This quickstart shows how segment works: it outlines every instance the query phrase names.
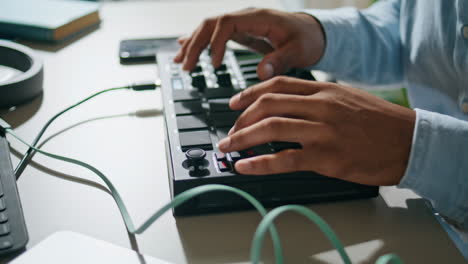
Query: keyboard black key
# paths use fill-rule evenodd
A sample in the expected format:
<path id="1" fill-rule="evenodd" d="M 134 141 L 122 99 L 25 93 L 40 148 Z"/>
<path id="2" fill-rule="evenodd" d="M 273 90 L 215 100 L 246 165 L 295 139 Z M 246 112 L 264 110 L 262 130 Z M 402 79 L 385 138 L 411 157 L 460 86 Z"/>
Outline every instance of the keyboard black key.
<path id="1" fill-rule="evenodd" d="M 241 154 L 239 152 L 236 151 L 228 153 L 228 155 L 227 156 L 231 158 L 227 158 L 234 162 L 240 159 L 241 159 Z"/>
<path id="2" fill-rule="evenodd" d="M 245 158 L 250 157 L 267 154 L 270 154 L 275 153 L 274 149 L 268 144 L 263 144 L 261 145 L 255 146 L 250 148 L 246 150 L 241 151 L 241 155 Z"/>
<path id="3" fill-rule="evenodd" d="M 231 76 L 229 73 L 224 73 L 217 75 L 218 81 L 218 85 L 221 87 L 232 87 Z"/>
<path id="4" fill-rule="evenodd" d="M 255 80 L 256 79 L 254 79 L 246 81 L 246 86 L 247 88 L 254 85 L 259 83 L 260 81 L 259 79 Z"/>
<path id="5" fill-rule="evenodd" d="M 2 236 L 4 237 L 0 237 L 0 250 L 4 250 L 9 248 L 13 246 L 13 241 L 11 236 Z"/>
<path id="6" fill-rule="evenodd" d="M 10 233 L 10 225 L 7 223 L 3 223 L 5 224 L 0 224 L 0 236 L 2 236 Z"/>
<path id="7" fill-rule="evenodd" d="M 179 101 L 183 101 L 199 99 L 200 97 L 199 92 L 195 90 L 174 90 L 173 93 L 173 99 L 175 102 Z"/>
<path id="8" fill-rule="evenodd" d="M 207 86 L 206 82 L 205 77 L 204 75 L 196 75 L 192 76 L 192 86 L 197 88 L 201 91 L 203 91 Z"/>
<path id="9" fill-rule="evenodd" d="M 206 98 L 210 99 L 219 98 L 229 98 L 233 96 L 233 95 L 237 93 L 238 92 L 231 87 L 227 88 L 228 87 L 219 87 L 221 88 L 211 89 L 206 89 L 204 93 Z"/>
<path id="10" fill-rule="evenodd" d="M 207 102 L 209 102 L 210 112 L 221 112 L 232 111 L 229 106 L 229 104 L 230 98 L 220 98 L 216 99 L 212 99 Z"/>
<path id="11" fill-rule="evenodd" d="M 201 70 L 203 70 L 201 66 L 197 65 L 199 66 L 197 66 L 190 72 L 193 73 L 199 73 L 203 71 Z"/>
<path id="12" fill-rule="evenodd" d="M 229 126 L 225 127 L 221 127 L 217 128 L 216 132 L 219 140 L 220 140 L 228 136 L 228 133 L 231 127 L 232 126 Z"/>
<path id="13" fill-rule="evenodd" d="M 253 58 L 255 59 L 239 60 L 238 62 L 239 66 L 243 67 L 250 66 L 256 66 L 261 62 L 262 58 Z"/>
<path id="14" fill-rule="evenodd" d="M 180 144 L 183 151 L 193 147 L 197 147 L 201 148 L 205 150 L 211 150 L 212 148 L 212 142 L 208 130 L 200 130 L 198 131 L 180 132 L 179 135 Z"/>
<path id="15" fill-rule="evenodd" d="M 223 72 L 227 71 L 227 68 L 226 64 L 222 64 L 217 68 L 215 70 L 216 75 L 218 72 Z"/>
<path id="16" fill-rule="evenodd" d="M 203 112 L 203 110 L 202 105 L 200 100 L 197 100 L 193 101 L 188 101 L 176 102 L 174 103 L 174 107 L 176 115 L 191 114 L 195 114 Z"/>
<path id="17" fill-rule="evenodd" d="M 257 67 L 256 65 L 254 66 L 249 66 L 241 67 L 241 72 L 244 74 L 252 74 L 252 73 L 256 74 Z"/>
<path id="18" fill-rule="evenodd" d="M 254 81 L 258 82 L 260 81 L 257 74 L 256 73 L 252 73 L 250 74 L 246 74 L 244 75 L 244 79 L 247 81 Z"/>
<path id="19" fill-rule="evenodd" d="M 207 128 L 208 127 L 205 115 L 204 114 L 200 114 L 198 115 L 194 115 L 180 116 L 176 116 L 178 129 L 181 131 L 184 130 L 190 130 Z"/>
<path id="20" fill-rule="evenodd" d="M 4 222 L 8 221 L 8 216 L 6 211 L 2 212 L 0 212 L 0 223 L 6 223 Z"/>
<path id="21" fill-rule="evenodd" d="M 270 144 L 273 149 L 277 152 L 287 149 L 301 149 L 302 147 L 299 143 L 291 142 L 271 142 Z"/>
<path id="22" fill-rule="evenodd" d="M 239 117 L 240 113 L 241 112 L 219 112 L 217 113 L 212 113 L 211 117 L 214 125 L 218 128 L 223 127 L 232 127 L 238 117 Z"/>

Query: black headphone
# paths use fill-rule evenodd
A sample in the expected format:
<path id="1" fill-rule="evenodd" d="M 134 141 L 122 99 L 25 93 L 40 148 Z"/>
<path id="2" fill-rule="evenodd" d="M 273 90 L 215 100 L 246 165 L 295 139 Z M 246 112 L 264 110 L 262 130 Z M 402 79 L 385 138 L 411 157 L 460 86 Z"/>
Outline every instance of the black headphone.
<path id="1" fill-rule="evenodd" d="M 30 48 L 10 41 L 0 40 L 0 65 L 4 65 L 18 70 L 24 73 L 16 76 L 3 82 L 0 82 L 0 108 L 9 108 L 29 101 L 41 94 L 43 81 L 43 66 L 42 62 L 34 53 Z"/>

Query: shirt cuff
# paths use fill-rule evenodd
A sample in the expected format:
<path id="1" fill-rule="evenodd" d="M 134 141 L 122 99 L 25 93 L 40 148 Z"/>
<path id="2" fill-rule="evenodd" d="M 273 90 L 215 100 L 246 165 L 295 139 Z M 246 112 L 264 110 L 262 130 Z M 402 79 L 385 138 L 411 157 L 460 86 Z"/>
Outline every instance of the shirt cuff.
<path id="1" fill-rule="evenodd" d="M 343 53 L 343 36 L 350 34 L 350 31 L 354 30 L 355 25 L 352 21 L 356 20 L 355 8 L 346 7 L 346 8 L 331 9 L 329 10 L 313 9 L 303 10 L 302 12 L 310 15 L 317 19 L 321 25 L 324 32 L 326 43 L 324 53 L 318 62 L 310 67 L 311 70 L 319 70 L 327 72 L 333 72 L 336 68 L 337 61 L 339 61 L 339 55 Z M 347 52 L 353 52 L 348 49 L 351 49 L 356 45 L 346 45 L 348 48 Z"/>
<path id="2" fill-rule="evenodd" d="M 462 121 L 452 117 L 419 109 L 416 109 L 416 122 L 410 156 L 405 174 L 399 184 L 398 188 L 409 188 L 422 197 L 427 199 L 431 202 L 434 209 L 444 216 L 454 221 L 458 226 L 468 230 L 468 163 L 466 156 L 468 152 L 468 122 Z"/>

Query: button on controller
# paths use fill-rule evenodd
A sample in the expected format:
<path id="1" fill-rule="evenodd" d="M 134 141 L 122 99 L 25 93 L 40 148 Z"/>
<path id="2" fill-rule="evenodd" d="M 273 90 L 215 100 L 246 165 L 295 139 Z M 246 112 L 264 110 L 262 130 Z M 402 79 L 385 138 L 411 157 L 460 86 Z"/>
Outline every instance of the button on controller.
<path id="1" fill-rule="evenodd" d="M 207 175 L 208 170 L 206 169 L 208 165 L 208 161 L 205 159 L 206 155 L 206 153 L 203 149 L 199 148 L 190 148 L 192 149 L 188 149 L 185 153 L 186 158 L 187 158 L 184 165 L 190 172 L 190 176 L 198 177 Z"/>

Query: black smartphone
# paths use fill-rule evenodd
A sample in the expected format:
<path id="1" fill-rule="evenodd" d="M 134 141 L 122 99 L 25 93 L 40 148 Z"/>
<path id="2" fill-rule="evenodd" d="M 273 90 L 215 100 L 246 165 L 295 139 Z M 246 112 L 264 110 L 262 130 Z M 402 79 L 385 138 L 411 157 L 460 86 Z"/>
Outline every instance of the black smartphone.
<path id="1" fill-rule="evenodd" d="M 128 39 L 120 41 L 119 53 L 120 63 L 123 64 L 146 63 L 156 63 L 156 52 L 160 49 L 168 49 L 177 50 L 180 46 L 177 41 L 177 37 L 169 37 L 167 38 L 161 38 L 139 39 Z"/>

